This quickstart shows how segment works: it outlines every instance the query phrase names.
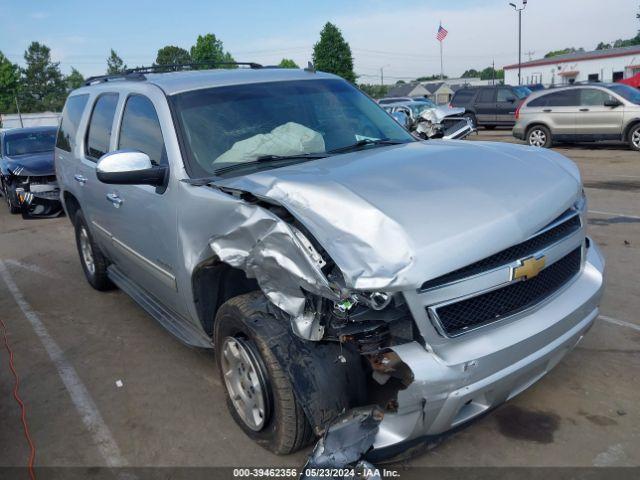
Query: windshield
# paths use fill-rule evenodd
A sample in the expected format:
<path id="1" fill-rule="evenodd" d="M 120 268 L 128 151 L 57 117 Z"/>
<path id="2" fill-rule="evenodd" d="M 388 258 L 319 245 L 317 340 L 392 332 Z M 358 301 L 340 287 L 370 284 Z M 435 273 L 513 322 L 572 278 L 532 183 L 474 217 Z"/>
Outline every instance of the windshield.
<path id="1" fill-rule="evenodd" d="M 519 99 L 523 99 L 529 96 L 532 92 L 529 88 L 522 86 L 515 86 L 517 87 L 513 87 L 513 90 Z"/>
<path id="2" fill-rule="evenodd" d="M 35 132 L 10 134 L 5 136 L 5 154 L 8 156 L 14 156 L 39 153 L 53 152 L 55 143 L 56 131 L 50 131 L 48 132 Z"/>
<path id="3" fill-rule="evenodd" d="M 627 85 L 621 84 L 619 85 L 614 85 L 608 88 L 612 91 L 621 96 L 628 101 L 632 102 L 632 103 L 640 105 L 640 91 Z"/>
<path id="4" fill-rule="evenodd" d="M 415 100 L 415 102 L 426 105 L 429 108 L 436 108 L 437 106 L 434 102 L 426 98 L 424 99 Z"/>
<path id="5" fill-rule="evenodd" d="M 372 141 L 403 142 L 413 141 L 413 137 L 386 113 L 373 101 L 345 81 L 329 79 L 250 84 L 213 88 L 177 94 L 173 99 L 173 105 L 184 140 L 185 152 L 194 176 L 207 176 L 234 165 L 247 164 L 242 170 L 244 174 L 265 166 L 251 163 L 271 156 L 278 157 L 319 154 L 345 148 L 358 142 L 372 140 L 365 148 L 374 148 L 383 144 Z"/>

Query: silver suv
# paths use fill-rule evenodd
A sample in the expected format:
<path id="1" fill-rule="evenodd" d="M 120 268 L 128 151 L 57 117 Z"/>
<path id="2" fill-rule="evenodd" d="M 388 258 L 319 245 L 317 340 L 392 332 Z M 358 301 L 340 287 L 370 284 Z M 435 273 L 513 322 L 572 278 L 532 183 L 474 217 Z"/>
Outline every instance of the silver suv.
<path id="1" fill-rule="evenodd" d="M 525 390 L 558 363 L 581 339 L 595 321 L 603 288 L 604 261 L 595 243 L 585 236 L 586 206 L 578 167 L 557 152 L 506 144 L 433 140 L 417 141 L 377 104 L 341 78 L 311 70 L 247 68 L 156 73 L 149 70 L 92 80 L 71 94 L 65 106 L 55 155 L 62 200 L 75 229 L 81 264 L 89 284 L 101 291 L 117 285 L 172 333 L 191 346 L 214 348 L 231 415 L 248 436 L 278 454 L 299 449 L 347 412 L 362 406 L 378 405 L 367 426 L 374 451 L 382 456 L 420 438 L 439 435 L 472 419 Z"/>
<path id="2" fill-rule="evenodd" d="M 640 151 L 640 91 L 623 84 L 588 84 L 534 92 L 516 112 L 516 124 L 512 132 L 516 138 L 527 141 L 529 145 L 541 147 L 550 147 L 553 142 L 574 142 L 619 141 L 628 142 L 632 149 Z"/>

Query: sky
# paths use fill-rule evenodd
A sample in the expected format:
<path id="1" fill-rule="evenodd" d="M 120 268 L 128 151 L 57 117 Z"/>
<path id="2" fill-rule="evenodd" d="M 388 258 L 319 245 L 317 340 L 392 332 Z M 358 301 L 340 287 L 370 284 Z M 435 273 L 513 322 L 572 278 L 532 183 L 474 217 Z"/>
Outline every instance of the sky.
<path id="1" fill-rule="evenodd" d="M 23 53 L 31 41 L 41 41 L 51 48 L 53 60 L 58 62 L 65 75 L 74 67 L 86 76 L 105 73 L 110 48 L 115 49 L 129 67 L 151 65 L 160 46 L 175 45 L 189 49 L 199 34 L 214 33 L 238 61 L 252 61 L 264 64 L 277 64 L 283 57 L 291 58 L 303 67 L 311 58 L 312 50 L 326 21 L 336 23 L 351 46 L 359 82 L 380 83 L 380 68 L 384 71 L 385 84 L 440 72 L 439 44 L 434 38 L 440 22 L 450 32 L 443 44 L 445 74 L 454 78 L 470 68 L 481 69 L 495 63 L 496 67 L 517 63 L 517 14 L 508 4 L 510 0 L 264 0 L 219 1 L 215 0 L 111 0 L 107 1 L 43 0 L 0 0 L 0 50 L 13 62 L 23 64 Z M 549 51 L 570 46 L 592 49 L 600 42 L 632 37 L 640 27 L 635 15 L 638 10 L 638 0 L 529 0 L 523 15 L 523 59 L 537 58 Z"/>

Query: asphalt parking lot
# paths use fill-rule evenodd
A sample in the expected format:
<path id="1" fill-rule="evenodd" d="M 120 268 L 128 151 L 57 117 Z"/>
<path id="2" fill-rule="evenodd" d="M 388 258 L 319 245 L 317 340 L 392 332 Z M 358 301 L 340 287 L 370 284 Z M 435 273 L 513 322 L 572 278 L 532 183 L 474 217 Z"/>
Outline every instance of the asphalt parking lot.
<path id="1" fill-rule="evenodd" d="M 302 466 L 309 450 L 285 457 L 277 457 L 258 446 L 239 431 L 225 408 L 223 387 L 216 371 L 212 353 L 183 346 L 120 291 L 99 293 L 85 282 L 76 251 L 72 227 L 67 218 L 27 221 L 8 213 L 3 204 L 0 209 L 0 315 L 6 324 L 21 381 L 20 390 L 28 410 L 28 419 L 37 452 L 37 466 Z M 404 464 L 430 466 L 640 466 L 640 155 L 619 144 L 571 145 L 556 149 L 576 161 L 582 172 L 589 201 L 589 233 L 602 248 L 607 260 L 607 287 L 600 318 L 583 342 L 551 373 L 515 399 Z M 12 396 L 13 378 L 9 370 L 7 352 L 0 347 L 0 466 L 19 466 L 25 464 L 29 453 L 20 422 L 20 411 Z M 498 130 L 474 136 L 471 140 L 513 141 L 510 131 Z M 82 402 L 71 396 L 69 390 L 81 393 Z M 73 375 L 58 374 L 61 366 Z M 37 335 L 33 325 L 42 327 Z"/>

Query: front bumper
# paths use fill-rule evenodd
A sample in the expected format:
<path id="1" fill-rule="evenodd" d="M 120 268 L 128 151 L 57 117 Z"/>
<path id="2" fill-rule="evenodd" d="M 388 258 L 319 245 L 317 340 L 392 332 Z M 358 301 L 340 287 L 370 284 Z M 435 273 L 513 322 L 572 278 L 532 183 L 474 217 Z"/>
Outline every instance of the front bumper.
<path id="1" fill-rule="evenodd" d="M 515 125 L 512 131 L 512 135 L 517 139 L 521 140 L 525 140 L 525 132 L 523 128 L 518 125 Z"/>
<path id="2" fill-rule="evenodd" d="M 38 189 L 39 185 L 33 185 L 29 191 L 20 187 L 16 188 L 15 193 L 17 202 L 20 207 L 23 218 L 47 218 L 59 216 L 62 212 L 62 205 L 60 201 L 60 194 L 57 186 L 45 186 L 49 188 L 42 188 Z"/>
<path id="3" fill-rule="evenodd" d="M 590 242 L 584 267 L 579 275 L 559 293 L 527 315 L 501 327 L 487 328 L 480 338 L 485 345 L 492 345 L 493 336 L 500 336 L 501 349 L 484 353 L 481 357 L 471 355 L 464 358 L 456 354 L 456 363 L 414 342 L 392 347 L 413 373 L 415 380 L 405 389 L 398 392 L 398 412 L 387 413 L 381 423 L 374 444 L 374 455 L 379 458 L 387 456 L 385 452 L 398 451 L 398 447 L 426 437 L 437 436 L 455 428 L 512 398 L 536 382 L 555 366 L 583 337 L 598 316 L 598 308 L 604 285 L 604 260 L 595 243 Z M 510 335 L 510 331 L 530 331 L 527 337 L 513 335 L 517 340 L 509 345 L 504 344 L 505 333 Z M 473 352 L 475 348 L 459 349 Z"/>

